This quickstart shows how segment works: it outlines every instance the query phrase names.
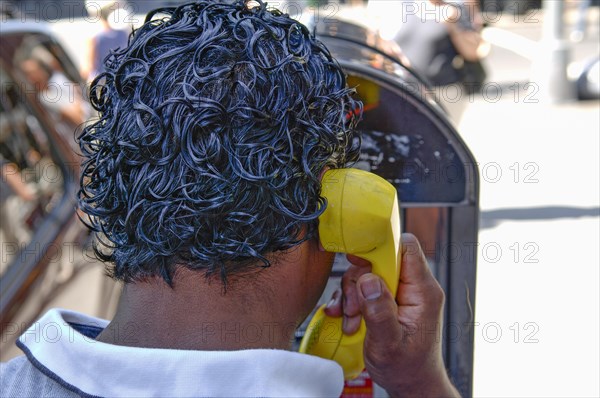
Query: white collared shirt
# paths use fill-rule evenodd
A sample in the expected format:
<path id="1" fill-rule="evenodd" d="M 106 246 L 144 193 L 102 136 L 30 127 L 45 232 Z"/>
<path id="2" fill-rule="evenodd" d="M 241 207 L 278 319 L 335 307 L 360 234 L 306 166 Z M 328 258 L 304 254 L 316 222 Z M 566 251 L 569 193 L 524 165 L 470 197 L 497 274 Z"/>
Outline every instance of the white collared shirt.
<path id="1" fill-rule="evenodd" d="M 17 344 L 26 354 L 0 366 L 0 396 L 101 396 L 144 397 L 265 397 L 269 396 L 286 397 L 339 397 L 343 387 L 343 373 L 341 367 L 333 361 L 288 351 L 264 349 L 232 351 L 203 351 L 143 348 L 112 345 L 96 341 L 95 337 L 108 325 L 108 321 L 95 318 L 71 311 L 54 309 L 48 312 L 19 338 Z"/>

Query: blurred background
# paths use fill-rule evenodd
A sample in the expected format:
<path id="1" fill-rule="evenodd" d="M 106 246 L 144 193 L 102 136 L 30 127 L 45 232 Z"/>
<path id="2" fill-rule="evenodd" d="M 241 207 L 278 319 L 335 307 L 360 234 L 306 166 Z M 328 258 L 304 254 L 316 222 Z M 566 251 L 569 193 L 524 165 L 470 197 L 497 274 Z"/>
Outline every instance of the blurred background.
<path id="1" fill-rule="evenodd" d="M 440 214 L 426 210 L 413 210 L 421 221 L 407 226 L 438 255 L 453 257 L 458 264 L 466 254 L 475 255 L 477 266 L 474 300 L 472 395 L 477 396 L 600 396 L 599 363 L 600 159 L 600 11 L 598 1 L 572 0 L 399 1 L 387 0 L 325 1 L 293 0 L 267 2 L 319 31 L 335 37 L 346 26 L 349 43 L 359 39 L 379 51 L 368 62 L 384 72 L 390 58 L 404 70 L 385 73 L 414 73 L 422 102 L 430 102 L 473 154 L 472 165 L 478 173 L 478 219 L 466 227 L 478 231 L 478 237 L 467 249 L 427 241 L 431 223 L 440 223 Z M 184 1 L 52 1 L 0 1 L 2 39 L 0 149 L 2 172 L 0 200 L 0 253 L 2 332 L 0 359 L 5 361 L 20 353 L 13 343 L 34 319 L 51 307 L 63 307 L 106 318 L 112 317 L 121 287 L 104 277 L 104 266 L 93 259 L 90 236 L 73 209 L 78 180 L 78 157 L 73 131 L 96 115 L 84 97 L 90 81 L 102 71 L 102 61 L 113 49 L 124 46 L 132 29 L 141 25 L 148 10 Z M 358 90 L 368 113 L 373 92 L 367 83 L 357 78 Z"/>

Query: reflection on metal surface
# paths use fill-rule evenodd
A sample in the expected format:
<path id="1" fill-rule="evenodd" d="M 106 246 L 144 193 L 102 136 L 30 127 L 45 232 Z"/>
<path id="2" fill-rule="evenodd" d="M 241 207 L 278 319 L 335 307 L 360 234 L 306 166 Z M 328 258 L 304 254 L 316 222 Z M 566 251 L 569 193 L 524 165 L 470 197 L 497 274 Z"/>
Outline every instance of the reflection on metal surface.
<path id="1" fill-rule="evenodd" d="M 2 87 L 0 95 L 0 110 L 2 118 L 0 133 L 0 159 L 2 163 L 1 239 L 0 316 L 0 328 L 3 350 L 12 343 L 19 333 L 39 315 L 40 311 L 84 270 L 99 265 L 82 255 L 89 242 L 87 231 L 77 220 L 75 209 L 75 188 L 78 177 L 78 159 L 75 153 L 74 131 L 84 121 L 86 106 L 78 73 L 58 43 L 51 38 L 41 24 L 12 23 L 3 21 L 3 44 L 0 50 L 0 72 Z"/>
<path id="2" fill-rule="evenodd" d="M 360 166 L 377 173 L 395 185 L 399 192 L 402 203 L 461 203 L 468 202 L 467 180 L 474 177 L 468 159 L 461 152 L 461 148 L 444 134 L 440 134 L 444 127 L 437 123 L 431 110 L 419 105 L 401 93 L 395 92 L 379 84 L 377 92 L 369 87 L 367 103 L 364 113 L 364 119 L 359 126 L 363 133 L 363 142 Z M 365 90 L 357 89 L 359 95 Z M 377 84 L 371 80 L 370 85 Z"/>
<path id="3" fill-rule="evenodd" d="M 0 233 L 2 245 L 2 255 L 0 259 L 0 276 L 8 267 L 31 240 L 32 235 L 59 202 L 63 194 L 63 174 L 60 168 L 54 161 L 44 132 L 39 121 L 26 107 L 18 90 L 18 83 L 11 78 L 5 68 L 0 66 L 0 80 L 2 91 L 0 95 L 0 117 L 2 121 L 0 133 L 0 161 L 2 168 L 0 211 Z"/>

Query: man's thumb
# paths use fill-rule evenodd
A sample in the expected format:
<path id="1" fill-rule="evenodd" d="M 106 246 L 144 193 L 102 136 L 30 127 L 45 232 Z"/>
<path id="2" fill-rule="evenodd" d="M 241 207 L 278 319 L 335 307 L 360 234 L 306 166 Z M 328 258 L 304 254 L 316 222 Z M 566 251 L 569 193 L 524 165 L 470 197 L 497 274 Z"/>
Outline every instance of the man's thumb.
<path id="1" fill-rule="evenodd" d="M 369 347 L 373 349 L 380 345 L 383 350 L 387 349 L 389 342 L 400 337 L 400 326 L 397 316 L 398 308 L 396 303 L 389 290 L 381 278 L 371 273 L 368 273 L 361 276 L 357 282 L 359 301 L 361 312 L 366 324 L 367 330 L 367 339 Z"/>

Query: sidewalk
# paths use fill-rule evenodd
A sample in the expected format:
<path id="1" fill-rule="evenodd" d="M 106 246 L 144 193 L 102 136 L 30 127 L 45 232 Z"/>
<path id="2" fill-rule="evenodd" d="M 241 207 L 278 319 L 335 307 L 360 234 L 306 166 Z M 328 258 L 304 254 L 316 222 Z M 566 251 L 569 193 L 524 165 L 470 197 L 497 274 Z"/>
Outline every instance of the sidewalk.
<path id="1" fill-rule="evenodd" d="M 599 286 L 600 196 L 599 192 L 600 104 L 596 102 L 555 105 L 514 103 L 508 100 L 493 104 L 479 100 L 466 111 L 460 131 L 480 164 L 481 182 L 481 224 L 479 243 L 476 320 L 481 325 L 476 334 L 474 396 L 599 396 L 598 376 L 599 372 Z"/>
<path id="2" fill-rule="evenodd" d="M 599 295 L 600 187 L 600 101 L 549 104 L 544 98 L 545 87 L 531 76 L 530 62 L 506 50 L 494 48 L 488 63 L 491 73 L 504 88 L 499 100 L 490 95 L 476 97 L 464 114 L 459 130 L 478 161 L 481 179 L 481 224 L 479 243 L 476 322 L 474 396 L 599 396 Z M 575 54 L 582 59 L 598 53 L 598 31 L 576 46 Z M 533 83 L 524 90 L 523 83 Z"/>

